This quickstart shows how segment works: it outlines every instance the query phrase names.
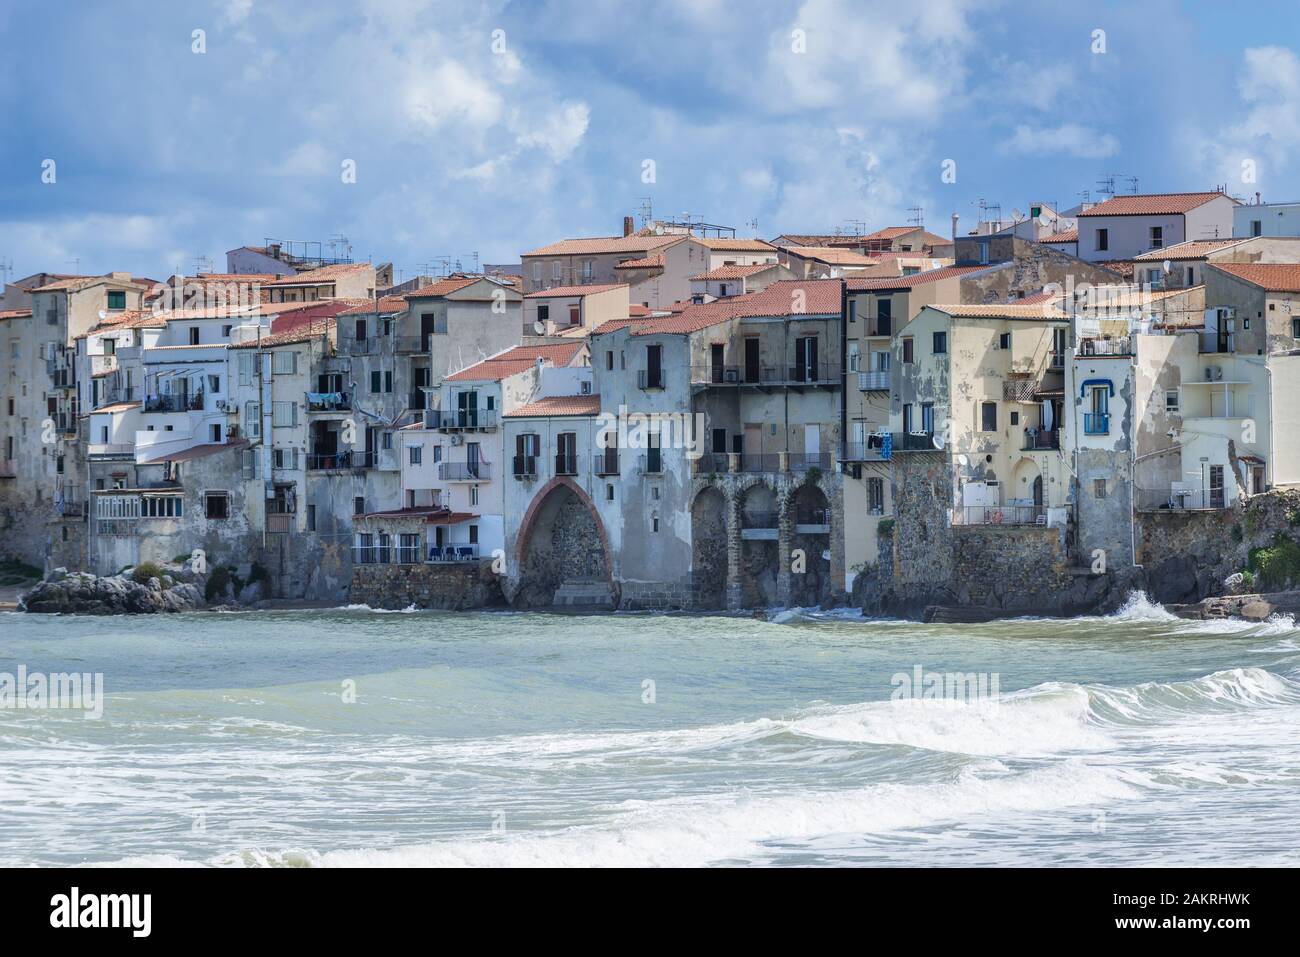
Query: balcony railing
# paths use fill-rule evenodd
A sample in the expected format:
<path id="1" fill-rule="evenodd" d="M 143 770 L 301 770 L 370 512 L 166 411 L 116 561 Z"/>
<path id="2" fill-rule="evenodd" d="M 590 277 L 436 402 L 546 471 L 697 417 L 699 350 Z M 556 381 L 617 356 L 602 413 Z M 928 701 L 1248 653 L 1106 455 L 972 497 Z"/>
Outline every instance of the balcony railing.
<path id="1" fill-rule="evenodd" d="M 351 410 L 351 395 L 345 392 L 319 393 L 308 392 L 307 397 L 307 408 L 309 412 L 342 412 Z"/>
<path id="2" fill-rule="evenodd" d="M 888 370 L 880 371 L 858 372 L 858 388 L 862 391 L 890 391 L 890 374 Z"/>
<path id="3" fill-rule="evenodd" d="M 425 352 L 429 351 L 428 340 L 418 336 L 399 336 L 393 338 L 394 348 L 394 352 L 398 354 L 411 354 Z"/>
<path id="4" fill-rule="evenodd" d="M 1034 505 L 968 505 L 955 508 L 953 514 L 953 525 L 1046 525 L 1046 513 L 1043 507 Z"/>
<path id="5" fill-rule="evenodd" d="M 497 428 L 497 414 L 496 410 L 459 409 L 450 411 L 428 410 L 424 414 L 425 428 L 442 430 L 463 429 L 493 430 Z"/>
<path id="6" fill-rule="evenodd" d="M 88 456 L 109 456 L 134 455 L 135 447 L 134 443 L 90 443 L 87 449 Z"/>
<path id="7" fill-rule="evenodd" d="M 637 374 L 638 387 L 643 390 L 654 389 L 665 389 L 665 374 L 663 369 L 656 370 L 640 369 Z"/>
<path id="8" fill-rule="evenodd" d="M 204 396 L 201 391 L 193 394 L 175 394 L 149 395 L 144 398 L 143 411 L 151 413 L 176 413 L 190 411 L 202 411 L 204 407 Z"/>
<path id="9" fill-rule="evenodd" d="M 1085 413 L 1084 418 L 1084 433 L 1088 435 L 1104 435 L 1109 434 L 1109 413 Z"/>
<path id="10" fill-rule="evenodd" d="M 891 437 L 891 453 L 904 452 L 920 452 L 937 451 L 939 447 L 935 442 L 934 432 L 924 431 L 918 432 L 893 433 Z"/>
<path id="11" fill-rule="evenodd" d="M 1026 430 L 1023 450 L 1052 450 L 1060 448 L 1060 429 L 1054 429 L 1048 430 L 1031 428 Z"/>
<path id="12" fill-rule="evenodd" d="M 562 475 L 573 476 L 578 474 L 578 458 L 576 454 L 570 453 L 556 453 L 554 461 L 556 475 Z"/>
<path id="13" fill-rule="evenodd" d="M 517 455 L 512 458 L 512 468 L 513 474 L 516 479 L 534 478 L 537 476 L 538 456 L 534 455 L 523 456 Z"/>
<path id="14" fill-rule="evenodd" d="M 788 457 L 789 467 L 792 471 L 807 471 L 814 468 L 824 471 L 831 469 L 833 462 L 833 454 L 829 452 L 806 453 L 789 453 Z"/>
<path id="15" fill-rule="evenodd" d="M 796 524 L 808 526 L 829 526 L 831 522 L 830 515 L 830 509 L 799 509 L 796 513 Z"/>
<path id="16" fill-rule="evenodd" d="M 378 340 L 374 338 L 358 339 L 351 338 L 338 340 L 338 352 L 351 356 L 362 356 L 374 353 L 377 349 Z"/>
<path id="17" fill-rule="evenodd" d="M 594 456 L 595 472 L 597 476 L 611 476 L 620 474 L 618 451 L 614 449 L 606 449 Z"/>
<path id="18" fill-rule="evenodd" d="M 694 468 L 695 474 L 719 474 L 729 472 L 730 465 L 729 456 L 725 453 L 704 453 L 695 461 Z"/>
<path id="19" fill-rule="evenodd" d="M 376 465 L 377 453 L 373 451 L 365 451 L 345 450 L 337 452 L 308 454 L 307 459 L 307 469 L 312 470 L 334 470 L 372 468 Z"/>
<path id="20" fill-rule="evenodd" d="M 431 563 L 441 563 L 467 561 L 471 561 L 479 558 L 479 544 L 448 544 L 442 546 L 434 545 L 428 546 L 426 562 Z"/>
<path id="21" fill-rule="evenodd" d="M 780 453 L 742 453 L 739 458 L 740 472 L 773 472 L 780 471 Z"/>
<path id="22" fill-rule="evenodd" d="M 693 366 L 691 372 L 692 382 L 696 384 L 729 385 L 739 385 L 743 380 L 741 367 L 734 365 L 714 364 Z"/>
<path id="23" fill-rule="evenodd" d="M 749 512 L 742 512 L 741 519 L 742 528 L 767 529 L 777 529 L 779 514 L 775 511 L 751 511 Z"/>
<path id="24" fill-rule="evenodd" d="M 445 481 L 485 481 L 491 478 L 491 468 L 490 463 L 483 461 L 467 462 L 439 462 L 439 479 Z"/>
<path id="25" fill-rule="evenodd" d="M 867 437 L 867 442 L 846 444 L 843 457 L 844 461 L 851 462 L 888 461 L 892 450 L 892 438 L 884 434 Z"/>
<path id="26" fill-rule="evenodd" d="M 1162 488 L 1160 489 L 1136 489 L 1137 509 L 1145 511 L 1174 510 L 1215 510 L 1227 508 L 1228 502 L 1224 488 Z"/>

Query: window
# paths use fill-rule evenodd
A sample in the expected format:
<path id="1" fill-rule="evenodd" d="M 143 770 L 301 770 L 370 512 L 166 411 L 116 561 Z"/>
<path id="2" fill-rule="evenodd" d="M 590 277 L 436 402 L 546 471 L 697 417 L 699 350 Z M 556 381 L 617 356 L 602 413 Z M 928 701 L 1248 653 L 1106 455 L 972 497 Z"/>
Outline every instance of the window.
<path id="1" fill-rule="evenodd" d="M 109 291 L 107 294 L 107 308 L 110 310 L 124 310 L 126 307 L 126 295 L 125 291 Z"/>
<path id="2" fill-rule="evenodd" d="M 479 488 L 476 484 L 469 487 L 469 503 L 471 507 L 479 505 Z"/>
<path id="3" fill-rule="evenodd" d="M 1097 228 L 1095 235 L 1095 247 L 1096 251 L 1106 251 L 1109 249 L 1108 238 L 1108 229 L 1102 228 Z"/>
<path id="4" fill-rule="evenodd" d="M 141 503 L 141 516 L 152 518 L 183 517 L 183 503 L 180 495 L 158 496 L 150 495 L 142 498 Z"/>
<path id="5" fill-rule="evenodd" d="M 418 445 L 411 445 L 407 447 L 408 449 L 408 463 L 413 466 L 417 466 L 422 464 L 422 446 Z"/>
<path id="6" fill-rule="evenodd" d="M 103 354 L 107 356 L 110 355 L 115 355 L 116 340 L 112 338 L 106 338 L 102 340 Z"/>
<path id="7" fill-rule="evenodd" d="M 1001 333 L 999 337 L 999 348 L 1003 350 L 1011 350 L 1011 332 Z"/>
<path id="8" fill-rule="evenodd" d="M 1150 246 L 1154 249 L 1163 247 L 1163 227 L 1157 226 L 1150 227 Z"/>
<path id="9" fill-rule="evenodd" d="M 981 241 L 979 244 L 979 260 L 980 264 L 988 264 L 990 261 L 990 245 L 988 241 Z"/>
<path id="10" fill-rule="evenodd" d="M 1291 324 L 1291 334 L 1293 338 L 1300 338 L 1300 318 L 1293 318 Z M 11 415 L 12 413 L 12 399 L 11 401 Z"/>
<path id="11" fill-rule="evenodd" d="M 1020 419 L 1020 415 L 1019 411 L 1011 411 L 1009 414 L 1009 422 L 1011 426 L 1015 426 L 1019 425 Z"/>
<path id="12" fill-rule="evenodd" d="M 381 449 L 386 450 L 392 450 L 392 432 L 388 431 L 381 432 Z"/>
<path id="13" fill-rule="evenodd" d="M 393 389 L 393 373 L 390 369 L 384 372 L 384 393 L 392 393 Z"/>
<path id="14" fill-rule="evenodd" d="M 545 323 L 549 321 L 549 305 L 538 305 L 537 310 L 537 321 L 540 323 Z"/>
<path id="15" fill-rule="evenodd" d="M 870 514 L 877 515 L 883 514 L 884 506 L 883 479 L 878 477 L 868 478 L 867 485 L 869 509 Z"/>
<path id="16" fill-rule="evenodd" d="M 993 432 L 997 431 L 997 406 L 996 402 L 984 402 L 981 406 L 981 431 L 988 432 Z"/>
<path id="17" fill-rule="evenodd" d="M 557 283 L 561 281 L 562 277 L 562 262 L 557 260 L 552 262 L 552 281 Z"/>
<path id="18" fill-rule="evenodd" d="M 252 384 L 255 357 L 252 353 L 246 352 L 239 352 L 237 359 L 238 382 L 242 386 L 247 386 Z"/>
<path id="19" fill-rule="evenodd" d="M 1262 235 L 1262 220 L 1250 220 L 1250 235 L 1253 237 L 1257 237 Z"/>
<path id="20" fill-rule="evenodd" d="M 382 381 L 381 372 L 378 370 L 372 370 L 370 376 L 370 393 L 379 393 L 381 390 Z"/>
<path id="21" fill-rule="evenodd" d="M 929 435 L 933 435 L 935 430 L 934 425 L 934 403 L 921 403 L 922 431 Z"/>
<path id="22" fill-rule="evenodd" d="M 316 531 L 316 506 L 313 504 L 308 504 L 306 509 L 307 529 L 309 531 Z"/>
<path id="23" fill-rule="evenodd" d="M 542 281 L 542 262 L 534 262 L 532 265 L 532 277 L 534 282 L 540 284 Z"/>
<path id="24" fill-rule="evenodd" d="M 296 426 L 296 416 L 297 406 L 295 402 L 289 401 L 274 401 L 272 405 L 272 427 L 283 428 Z"/>
<path id="25" fill-rule="evenodd" d="M 652 532 L 657 533 L 659 532 L 659 519 L 657 515 L 652 518 Z"/>
<path id="26" fill-rule="evenodd" d="M 661 434 L 657 432 L 648 432 L 647 438 L 646 472 L 651 473 L 662 473 L 662 461 Z"/>
<path id="27" fill-rule="evenodd" d="M 614 501 L 614 485 L 606 483 L 606 501 Z"/>
<path id="28" fill-rule="evenodd" d="M 219 424 L 212 424 L 210 427 L 210 441 L 215 444 L 221 443 L 222 439 L 222 426 Z"/>
<path id="29" fill-rule="evenodd" d="M 478 533 L 478 526 L 475 524 L 471 524 L 468 529 L 469 533 L 469 544 L 478 544 L 479 540 Z"/>
<path id="30" fill-rule="evenodd" d="M 197 327 L 191 327 L 189 330 L 189 345 L 198 345 L 200 341 L 200 329 Z"/>
<path id="31" fill-rule="evenodd" d="M 588 259 L 582 261 L 582 277 L 585 282 L 590 282 L 593 276 L 593 260 Z"/>
<path id="32" fill-rule="evenodd" d="M 222 335 L 223 339 L 229 339 L 232 328 L 232 325 L 228 324 L 224 324 L 222 327 Z"/>
<path id="33" fill-rule="evenodd" d="M 947 331 L 937 331 L 933 333 L 933 353 L 936 355 L 942 355 L 947 353 Z"/>
<path id="34" fill-rule="evenodd" d="M 368 333 L 367 323 L 365 319 L 359 319 L 355 321 L 354 332 L 354 339 L 362 343 L 367 339 Z"/>
<path id="35" fill-rule="evenodd" d="M 569 309 L 569 326 L 576 326 L 581 324 L 581 311 L 579 306 L 575 305 L 571 305 Z"/>
<path id="36" fill-rule="evenodd" d="M 892 334 L 892 298 L 885 296 L 877 300 L 877 321 L 875 335 L 884 336 Z"/>
<path id="37" fill-rule="evenodd" d="M 902 341 L 903 353 L 902 361 L 905 363 L 910 363 L 914 362 L 913 337 L 904 337 Z"/>
<path id="38" fill-rule="evenodd" d="M 442 444 L 438 444 L 433 447 L 433 463 L 436 464 L 442 461 Z"/>
<path id="39" fill-rule="evenodd" d="M 1094 497 L 1100 499 L 1106 497 L 1106 480 L 1103 478 L 1098 478 L 1093 480 L 1093 487 Z"/>
<path id="40" fill-rule="evenodd" d="M 273 373 L 277 375 L 293 375 L 296 371 L 296 352 L 289 350 L 277 350 L 272 353 L 273 357 Z"/>
<path id="41" fill-rule="evenodd" d="M 850 324 L 856 322 L 857 303 L 857 299 L 848 299 L 848 320 Z"/>
<path id="42" fill-rule="evenodd" d="M 1186 276 L 1185 285 L 1190 286 L 1188 287 L 1195 285 L 1195 274 L 1194 267 L 1188 266 L 1186 269 Z"/>
<path id="43" fill-rule="evenodd" d="M 220 376 L 216 375 L 207 375 L 208 388 L 210 392 L 216 393 L 221 391 L 221 383 Z"/>
<path id="44" fill-rule="evenodd" d="M 612 371 L 614 368 L 614 355 L 612 351 L 606 351 L 606 367 L 607 371 Z"/>
<path id="45" fill-rule="evenodd" d="M 206 492 L 205 497 L 205 517 L 210 520 L 223 520 L 229 518 L 229 495 L 225 492 Z"/>
<path id="46" fill-rule="evenodd" d="M 365 500 L 364 496 L 356 496 L 354 499 L 354 515 L 361 515 L 365 513 Z"/>
<path id="47" fill-rule="evenodd" d="M 1172 390 L 1167 390 L 1165 396 L 1165 407 L 1167 412 L 1175 413 L 1179 412 L 1180 407 L 1178 390 L 1174 389 Z"/>

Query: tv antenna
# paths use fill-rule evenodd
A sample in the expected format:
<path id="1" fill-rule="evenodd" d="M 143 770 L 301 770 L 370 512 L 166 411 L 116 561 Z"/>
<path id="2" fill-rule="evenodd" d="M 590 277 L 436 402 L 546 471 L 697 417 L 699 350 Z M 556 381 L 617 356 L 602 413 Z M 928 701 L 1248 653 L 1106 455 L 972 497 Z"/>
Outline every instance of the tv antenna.
<path id="1" fill-rule="evenodd" d="M 648 226 L 652 219 L 653 214 L 651 197 L 643 197 L 639 209 L 639 213 L 642 227 Z"/>
<path id="2" fill-rule="evenodd" d="M 923 207 L 919 206 L 909 207 L 908 211 L 912 214 L 908 221 L 919 228 L 923 228 L 924 224 L 924 212 Z"/>

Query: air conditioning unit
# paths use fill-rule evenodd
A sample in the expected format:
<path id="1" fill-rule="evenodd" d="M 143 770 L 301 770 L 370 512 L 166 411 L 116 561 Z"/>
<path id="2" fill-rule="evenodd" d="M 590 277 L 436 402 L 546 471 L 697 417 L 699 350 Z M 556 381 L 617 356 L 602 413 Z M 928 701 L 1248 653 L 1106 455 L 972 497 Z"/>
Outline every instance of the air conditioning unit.
<path id="1" fill-rule="evenodd" d="M 739 382 L 739 369 L 726 369 L 724 375 L 725 381 L 730 384 L 735 384 Z"/>
<path id="2" fill-rule="evenodd" d="M 580 385 L 580 393 L 583 395 L 591 395 L 592 383 L 588 381 L 583 381 Z"/>
<path id="3" fill-rule="evenodd" d="M 450 434 L 450 444 L 454 446 L 463 444 L 464 440 L 463 434 L 457 433 Z"/>

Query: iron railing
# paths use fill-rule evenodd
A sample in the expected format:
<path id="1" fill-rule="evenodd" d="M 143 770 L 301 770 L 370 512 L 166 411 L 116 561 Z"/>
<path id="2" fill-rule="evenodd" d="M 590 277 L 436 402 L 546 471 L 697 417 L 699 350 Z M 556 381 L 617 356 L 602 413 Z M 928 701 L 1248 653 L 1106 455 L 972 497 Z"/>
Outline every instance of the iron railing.
<path id="1" fill-rule="evenodd" d="M 1023 450 L 1052 450 L 1060 448 L 1060 429 L 1054 429 L 1048 430 L 1031 428 L 1026 430 Z"/>
<path id="2" fill-rule="evenodd" d="M 1042 506 L 1030 505 L 968 505 L 954 508 L 953 525 L 1039 525 L 1046 524 L 1046 512 Z"/>
<path id="3" fill-rule="evenodd" d="M 890 391 L 890 374 L 888 370 L 858 372 L 858 386 L 861 391 Z"/>
<path id="4" fill-rule="evenodd" d="M 1135 489 L 1138 510 L 1146 511 L 1173 510 L 1215 510 L 1228 508 L 1227 494 L 1223 488 L 1212 487 L 1191 489 L 1183 488 Z"/>
<path id="5" fill-rule="evenodd" d="M 1109 424 L 1109 413 L 1084 413 L 1084 433 L 1088 435 L 1104 435 L 1109 434 L 1110 429 Z"/>
<path id="6" fill-rule="evenodd" d="M 439 479 L 446 481 L 464 481 L 489 480 L 491 476 L 491 466 L 489 462 L 481 461 L 451 462 L 439 462 Z"/>

